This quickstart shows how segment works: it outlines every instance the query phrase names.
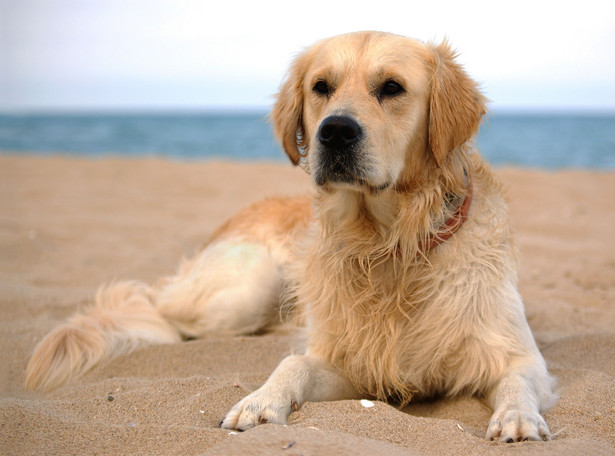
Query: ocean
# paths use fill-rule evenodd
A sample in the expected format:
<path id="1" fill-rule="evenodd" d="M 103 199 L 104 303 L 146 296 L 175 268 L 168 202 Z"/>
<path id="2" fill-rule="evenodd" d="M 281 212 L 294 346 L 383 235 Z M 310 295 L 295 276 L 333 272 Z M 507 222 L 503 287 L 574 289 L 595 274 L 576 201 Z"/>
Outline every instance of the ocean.
<path id="1" fill-rule="evenodd" d="M 110 114 L 81 113 L 77 114 L 36 114 L 18 115 L 0 114 L 0 153 L 33 154 L 45 155 L 60 154 L 91 157 L 106 156 L 153 156 L 184 160 L 223 159 L 246 161 L 286 161 L 285 155 L 274 139 L 265 113 L 154 113 Z M 615 169 L 615 113 L 585 114 L 587 113 L 494 113 L 482 124 L 477 141 L 483 155 L 494 165 L 510 165 L 546 169 L 578 168 L 595 169 Z"/>

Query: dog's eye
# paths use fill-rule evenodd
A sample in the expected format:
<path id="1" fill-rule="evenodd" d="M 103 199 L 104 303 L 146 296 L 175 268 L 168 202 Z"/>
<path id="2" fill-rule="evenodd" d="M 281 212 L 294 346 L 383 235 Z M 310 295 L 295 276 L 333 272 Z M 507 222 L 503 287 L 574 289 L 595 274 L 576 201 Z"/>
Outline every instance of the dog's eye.
<path id="1" fill-rule="evenodd" d="M 400 94 L 404 92 L 404 88 L 398 83 L 392 80 L 387 80 L 384 84 L 381 89 L 380 93 L 380 97 L 392 97 Z"/>
<path id="2" fill-rule="evenodd" d="M 329 95 L 330 91 L 330 89 L 326 82 L 321 80 L 316 83 L 313 88 L 314 92 L 315 92 L 321 95 Z"/>

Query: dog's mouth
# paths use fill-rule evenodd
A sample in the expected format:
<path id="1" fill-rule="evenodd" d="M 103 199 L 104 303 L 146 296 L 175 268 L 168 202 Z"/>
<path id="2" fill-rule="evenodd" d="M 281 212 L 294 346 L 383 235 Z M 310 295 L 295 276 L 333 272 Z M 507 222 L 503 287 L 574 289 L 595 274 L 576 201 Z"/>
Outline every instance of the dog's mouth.
<path id="1" fill-rule="evenodd" d="M 367 189 L 370 194 L 375 195 L 385 190 L 391 186 L 391 182 L 386 182 L 382 184 L 378 185 L 372 185 L 364 181 L 359 180 L 359 183 L 362 187 Z"/>
<path id="2" fill-rule="evenodd" d="M 317 146 L 311 155 L 314 160 L 311 166 L 315 183 L 326 190 L 332 188 L 349 188 L 374 194 L 383 191 L 391 185 L 391 181 L 378 182 L 374 172 L 375 164 L 370 162 L 365 151 L 365 136 L 364 129 L 352 116 L 344 115 L 333 115 L 324 119 L 319 128 L 316 139 Z"/>
<path id="3" fill-rule="evenodd" d="M 343 188 L 366 192 L 372 194 L 377 194 L 385 190 L 391 186 L 391 181 L 386 181 L 380 184 L 374 184 L 360 172 L 353 166 L 346 168 L 339 168 L 335 167 L 330 169 L 324 169 L 321 167 L 313 176 L 314 182 L 320 187 L 326 190 L 337 188 Z"/>

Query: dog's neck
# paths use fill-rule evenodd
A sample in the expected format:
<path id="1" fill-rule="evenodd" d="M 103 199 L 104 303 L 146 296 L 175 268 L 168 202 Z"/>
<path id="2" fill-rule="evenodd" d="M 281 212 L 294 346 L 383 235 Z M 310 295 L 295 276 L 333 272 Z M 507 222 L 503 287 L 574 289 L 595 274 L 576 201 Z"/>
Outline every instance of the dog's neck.
<path id="1" fill-rule="evenodd" d="M 464 169 L 464 174 L 466 178 L 466 192 L 465 196 L 460 204 L 456 205 L 456 209 L 452 210 L 452 216 L 444 222 L 436 233 L 430 234 L 426 241 L 418 243 L 420 252 L 425 253 L 434 248 L 451 237 L 463 224 L 467 219 L 473 196 L 473 186 L 472 177 L 469 171 Z M 447 195 L 447 204 L 452 204 L 456 200 L 455 195 Z"/>
<path id="2" fill-rule="evenodd" d="M 463 168 L 464 191 L 449 192 L 435 189 L 424 189 L 412 192 L 390 189 L 375 195 L 349 190 L 323 191 L 317 199 L 316 209 L 325 238 L 347 244 L 349 234 L 361 247 L 361 251 L 368 253 L 369 249 L 368 245 L 373 244 L 374 253 L 388 251 L 396 256 L 410 257 L 423 255 L 451 237 L 466 221 L 472 201 L 473 186 L 470 171 Z"/>

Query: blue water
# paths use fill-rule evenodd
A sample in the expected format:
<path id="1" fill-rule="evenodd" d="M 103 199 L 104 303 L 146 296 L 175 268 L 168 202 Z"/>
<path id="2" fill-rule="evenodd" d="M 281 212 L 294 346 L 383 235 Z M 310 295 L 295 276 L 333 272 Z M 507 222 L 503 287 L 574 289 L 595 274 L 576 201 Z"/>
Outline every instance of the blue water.
<path id="1" fill-rule="evenodd" d="M 155 156 L 184 159 L 222 158 L 236 160 L 267 160 L 284 161 L 286 157 L 274 140 L 270 126 L 266 121 L 266 114 L 208 114 L 82 114 L 0 115 L 0 151 L 15 153 L 55 154 L 59 153 L 80 156 L 120 155 L 125 156 Z M 599 114 L 527 114 L 495 113 L 482 126 L 477 141 L 484 156 L 495 165 L 508 164 L 548 169 L 572 168 L 615 169 L 615 113 Z"/>

